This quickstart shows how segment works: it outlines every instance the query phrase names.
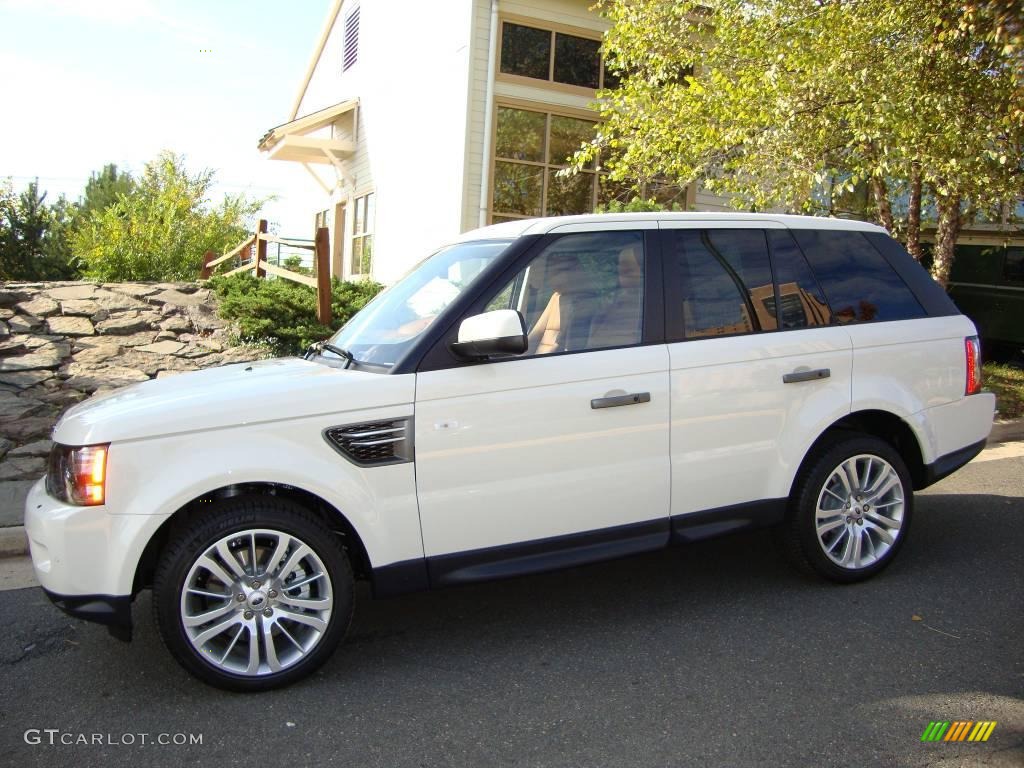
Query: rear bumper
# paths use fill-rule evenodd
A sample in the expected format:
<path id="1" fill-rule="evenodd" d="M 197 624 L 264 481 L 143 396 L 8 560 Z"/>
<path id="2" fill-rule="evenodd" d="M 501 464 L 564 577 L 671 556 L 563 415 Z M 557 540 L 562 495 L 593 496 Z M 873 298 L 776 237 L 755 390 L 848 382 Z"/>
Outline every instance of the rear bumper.
<path id="1" fill-rule="evenodd" d="M 930 464 L 925 465 L 923 482 L 918 488 L 925 488 L 943 479 L 968 463 L 984 449 L 987 441 L 983 440 L 940 457 Z"/>
<path id="2" fill-rule="evenodd" d="M 111 635 L 125 641 L 131 641 L 132 625 L 131 596 L 87 595 L 62 595 L 43 589 L 46 595 L 54 605 L 72 617 L 106 625 Z"/>

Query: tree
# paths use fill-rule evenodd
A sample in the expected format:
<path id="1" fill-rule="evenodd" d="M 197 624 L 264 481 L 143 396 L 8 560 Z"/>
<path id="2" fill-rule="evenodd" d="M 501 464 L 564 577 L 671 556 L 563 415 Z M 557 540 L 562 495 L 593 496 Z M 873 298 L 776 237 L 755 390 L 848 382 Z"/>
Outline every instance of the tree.
<path id="1" fill-rule="evenodd" d="M 919 258 L 922 213 L 934 212 L 937 228 L 933 274 L 944 283 L 948 278 L 955 241 L 961 227 L 974 216 L 1021 195 L 1024 124 L 1019 29 L 1007 21 L 1006 0 L 966 5 L 939 0 L 666 0 L 601 0 L 600 5 L 613 23 L 604 43 L 610 67 L 623 75 L 620 89 L 604 92 L 600 108 L 605 118 L 593 143 L 575 157 L 578 168 L 598 155 L 613 179 L 667 177 L 683 184 L 699 180 L 713 192 L 730 196 L 737 207 L 823 214 L 859 210 L 907 240 L 910 250 Z"/>
<path id="2" fill-rule="evenodd" d="M 77 260 L 73 258 L 68 242 L 68 234 L 75 217 L 75 208 L 61 196 L 53 205 L 46 204 L 46 193 L 40 193 L 36 181 L 30 182 L 21 193 L 14 193 L 12 182 L 8 178 L 0 187 L 0 280 L 63 280 L 75 278 L 78 274 Z"/>
<path id="3" fill-rule="evenodd" d="M 134 180 L 128 172 L 118 172 L 116 164 L 106 164 L 101 171 L 93 172 L 86 184 L 79 206 L 79 210 L 84 219 L 88 220 L 94 212 L 101 212 L 124 196 L 130 195 L 135 187 Z"/>
<path id="4" fill-rule="evenodd" d="M 226 194 L 216 206 L 210 199 L 214 173 L 209 169 L 190 175 L 182 156 L 165 151 L 147 165 L 129 193 L 119 195 L 114 203 L 92 213 L 79 224 L 71 239 L 74 252 L 85 262 L 87 275 L 100 280 L 193 280 L 199 275 L 205 250 L 222 251 L 243 239 L 250 230 L 250 221 L 264 202 Z"/>

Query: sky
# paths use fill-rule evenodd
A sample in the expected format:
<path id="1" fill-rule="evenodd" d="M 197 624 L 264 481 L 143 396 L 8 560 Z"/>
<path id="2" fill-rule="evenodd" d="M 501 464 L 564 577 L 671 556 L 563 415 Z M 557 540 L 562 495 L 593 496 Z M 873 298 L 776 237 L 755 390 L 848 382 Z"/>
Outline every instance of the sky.
<path id="1" fill-rule="evenodd" d="M 190 170 L 215 169 L 218 199 L 224 192 L 261 198 L 278 196 L 263 209 L 272 226 L 285 236 L 308 237 L 312 231 L 311 210 L 301 199 L 316 192 L 315 183 L 298 164 L 266 160 L 255 147 L 267 129 L 287 121 L 330 5 L 330 0 L 101 0 L 0 0 L 0 67 L 4 83 L 0 98 L 0 178 L 12 177 L 17 190 L 36 178 L 52 199 L 61 194 L 77 201 L 90 174 L 109 163 L 136 173 L 163 148 L 182 153 Z"/>

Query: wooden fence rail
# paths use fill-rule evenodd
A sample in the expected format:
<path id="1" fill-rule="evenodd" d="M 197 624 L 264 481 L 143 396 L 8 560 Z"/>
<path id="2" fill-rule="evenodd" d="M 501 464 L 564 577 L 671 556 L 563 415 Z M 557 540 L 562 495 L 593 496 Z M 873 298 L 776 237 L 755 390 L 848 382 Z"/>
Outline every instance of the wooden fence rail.
<path id="1" fill-rule="evenodd" d="M 209 279 L 217 266 L 235 259 L 242 263 L 224 274 L 228 276 L 252 271 L 256 278 L 265 278 L 270 275 L 309 286 L 317 290 L 317 317 L 320 323 L 329 325 L 331 318 L 331 284 L 328 228 L 318 228 L 313 242 L 278 237 L 267 233 L 267 221 L 260 219 L 255 233 L 229 251 L 219 256 L 214 251 L 207 251 L 204 256 L 200 279 Z M 314 276 L 304 275 L 267 262 L 267 243 L 274 243 L 290 247 L 313 251 Z M 250 248 L 254 253 L 247 259 L 242 256 Z"/>

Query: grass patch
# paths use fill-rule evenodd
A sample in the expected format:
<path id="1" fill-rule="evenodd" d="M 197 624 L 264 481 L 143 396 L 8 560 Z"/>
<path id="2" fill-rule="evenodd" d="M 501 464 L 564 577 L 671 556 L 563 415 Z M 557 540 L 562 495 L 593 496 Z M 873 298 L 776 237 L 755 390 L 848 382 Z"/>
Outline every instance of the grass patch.
<path id="1" fill-rule="evenodd" d="M 983 365 L 983 384 L 985 389 L 994 392 L 996 396 L 997 419 L 1012 419 L 1024 417 L 1024 369 L 996 363 L 988 363 Z"/>

